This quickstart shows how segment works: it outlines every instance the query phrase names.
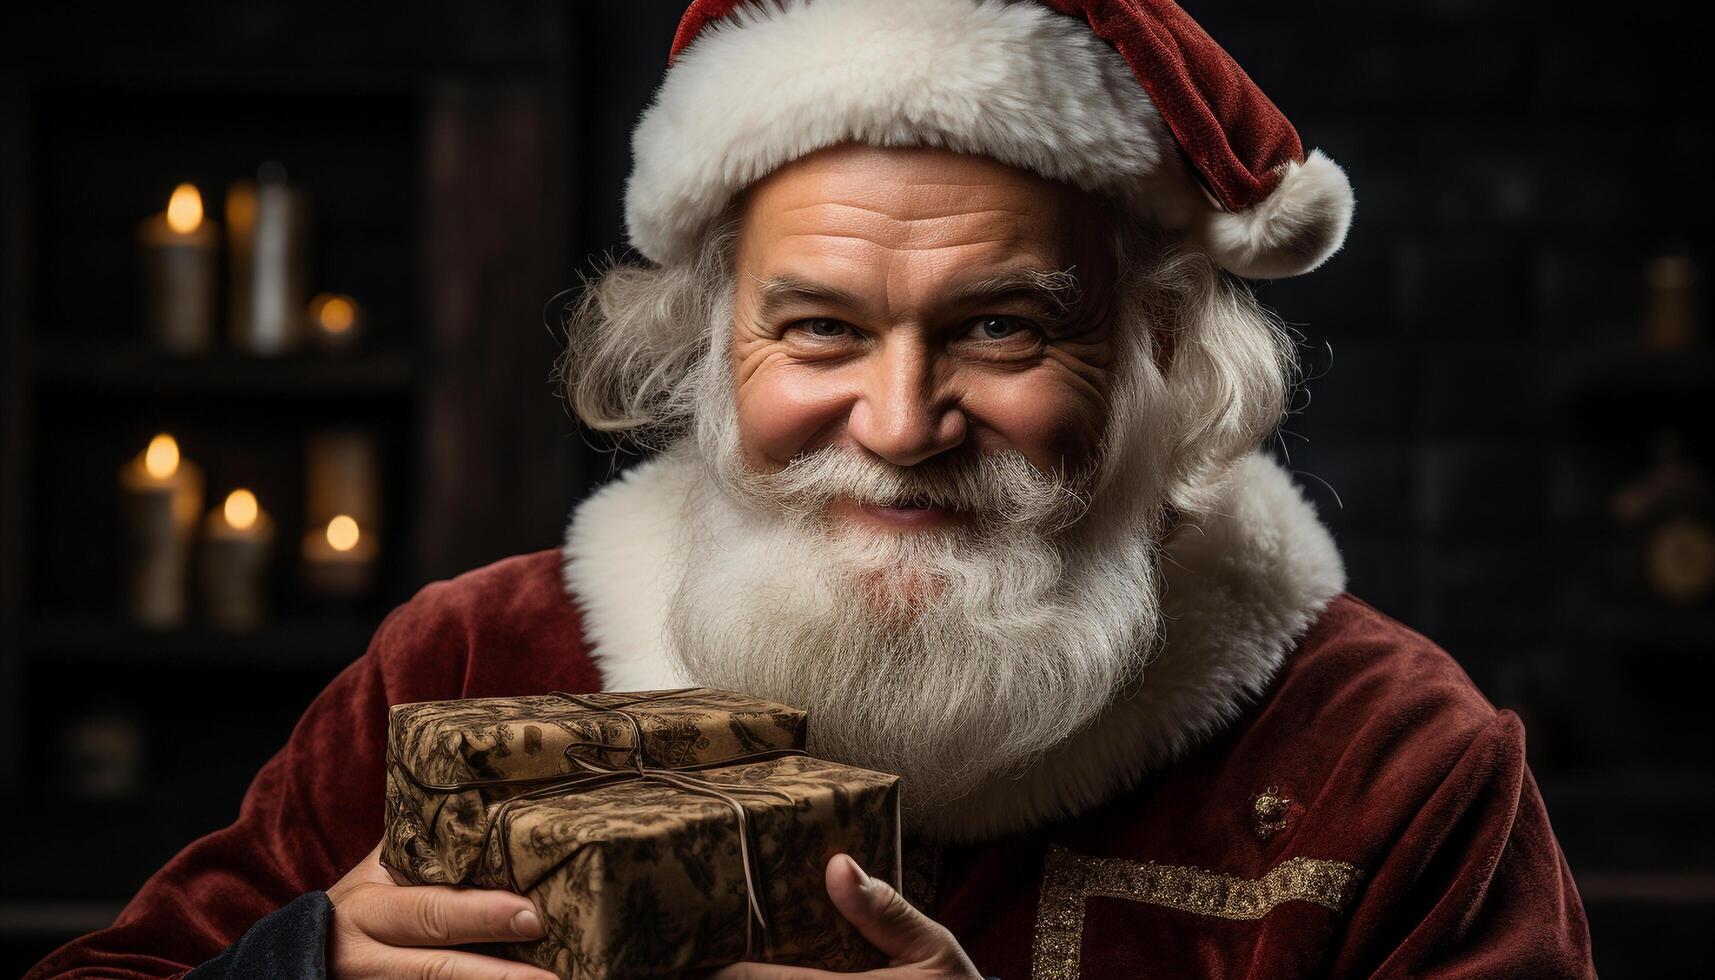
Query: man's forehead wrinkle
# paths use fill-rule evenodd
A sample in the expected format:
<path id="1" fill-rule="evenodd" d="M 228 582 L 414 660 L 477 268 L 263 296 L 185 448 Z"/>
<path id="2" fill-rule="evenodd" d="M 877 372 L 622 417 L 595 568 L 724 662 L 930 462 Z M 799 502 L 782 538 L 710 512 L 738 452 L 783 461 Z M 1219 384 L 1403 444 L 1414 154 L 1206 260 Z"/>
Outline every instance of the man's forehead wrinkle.
<path id="1" fill-rule="evenodd" d="M 1002 208 L 951 211 L 943 214 L 898 216 L 871 206 L 841 203 L 823 203 L 782 211 L 772 237 L 781 242 L 801 238 L 860 239 L 883 248 L 909 252 L 927 247 L 963 247 L 978 244 L 998 244 L 1058 236 L 1037 234 L 1031 224 L 1033 215 Z"/>
<path id="2" fill-rule="evenodd" d="M 926 168 L 909 166 L 884 166 L 887 175 L 885 186 L 902 191 L 950 191 L 962 194 L 973 189 L 993 190 L 1011 194 L 1023 193 L 1026 188 L 1055 187 L 1050 183 L 1025 172 L 1010 173 L 998 178 L 994 172 L 985 172 L 985 176 L 967 182 L 949 179 L 944 174 L 947 166 L 933 166 L 934 175 L 917 176 Z M 804 176 L 818 179 L 833 186 L 850 181 L 854 173 L 866 181 L 881 172 L 866 165 L 855 170 L 845 167 L 824 165 L 808 166 L 801 159 L 799 168 Z"/>
<path id="3" fill-rule="evenodd" d="M 943 249 L 959 249 L 983 246 L 1005 246 L 1014 244 L 1015 239 L 1010 236 L 995 238 L 979 238 L 966 241 L 934 242 L 920 245 L 894 244 L 877 240 L 856 232 L 805 232 L 783 235 L 777 241 L 782 242 L 798 239 L 828 239 L 860 241 L 891 252 L 927 252 Z"/>
<path id="4" fill-rule="evenodd" d="M 979 218 L 991 215 L 1002 215 L 1027 218 L 1036 217 L 1032 211 L 994 206 L 972 207 L 952 201 L 947 209 L 928 214 L 901 214 L 897 211 L 922 211 L 922 206 L 902 206 L 895 212 L 875 203 L 843 200 L 821 200 L 812 202 L 787 206 L 781 209 L 781 215 L 791 215 L 803 212 L 827 209 L 842 209 L 877 215 L 892 221 L 902 223 L 916 223 L 961 218 Z"/>

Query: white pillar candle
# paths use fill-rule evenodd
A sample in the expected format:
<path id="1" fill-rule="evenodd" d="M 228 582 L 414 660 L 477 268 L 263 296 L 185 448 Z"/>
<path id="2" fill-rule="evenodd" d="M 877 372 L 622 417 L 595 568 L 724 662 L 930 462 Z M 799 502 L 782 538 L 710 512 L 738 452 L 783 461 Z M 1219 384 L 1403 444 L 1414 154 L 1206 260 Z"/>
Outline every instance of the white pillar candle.
<path id="1" fill-rule="evenodd" d="M 144 221 L 138 232 L 144 316 L 149 334 L 165 349 L 176 354 L 207 353 L 213 341 L 219 232 L 218 225 L 205 217 L 201 196 L 195 186 L 187 183 L 175 188 L 166 211 Z"/>
<path id="2" fill-rule="evenodd" d="M 332 430 L 314 433 L 307 438 L 305 448 L 306 528 L 322 529 L 337 515 L 349 515 L 360 525 L 365 536 L 376 541 L 385 533 L 381 519 L 381 466 L 379 446 L 373 433 L 362 430 Z"/>
<path id="3" fill-rule="evenodd" d="M 202 507 L 202 471 L 189 461 L 181 459 L 178 444 L 169 434 L 155 436 L 146 449 L 120 469 L 120 494 L 125 541 L 122 561 L 125 612 L 133 622 L 160 629 L 182 624 L 186 610 L 186 578 L 191 538 Z"/>
<path id="4" fill-rule="evenodd" d="M 267 606 L 266 574 L 275 538 L 275 523 L 250 491 L 238 488 L 229 494 L 220 508 L 210 511 L 204 521 L 202 574 L 204 607 L 211 623 L 225 629 L 247 629 L 256 626 L 265 618 Z"/>

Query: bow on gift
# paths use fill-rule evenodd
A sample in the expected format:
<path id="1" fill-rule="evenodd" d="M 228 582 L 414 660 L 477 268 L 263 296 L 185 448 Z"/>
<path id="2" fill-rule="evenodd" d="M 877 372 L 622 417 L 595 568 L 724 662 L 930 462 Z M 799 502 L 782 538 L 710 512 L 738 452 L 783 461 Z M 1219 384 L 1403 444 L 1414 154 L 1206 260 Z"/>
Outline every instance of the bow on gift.
<path id="1" fill-rule="evenodd" d="M 601 705 L 576 695 L 555 691 L 549 693 L 594 713 L 615 715 L 629 724 L 633 741 L 623 765 L 605 766 L 573 754 L 579 748 L 613 749 L 618 747 L 599 740 L 579 740 L 568 744 L 563 755 L 580 773 L 541 777 L 480 779 L 447 784 L 422 783 L 405 766 L 397 769 L 424 791 L 449 794 L 481 789 L 536 786 L 501 803 L 493 814 L 483 842 L 486 849 L 498 833 L 505 874 L 515 892 L 522 891 L 513 870 L 510 849 L 504 846 L 508 821 L 519 804 L 630 781 L 657 782 L 724 803 L 735 817 L 748 908 L 744 960 L 754 959 L 759 936 L 763 960 L 774 958 L 770 921 L 764 902 L 749 813 L 735 794 L 774 796 L 789 804 L 795 801 L 785 792 L 752 785 L 719 781 L 691 774 L 706 769 L 748 764 L 807 754 L 799 749 L 777 749 L 752 753 L 725 760 L 679 768 L 656 766 L 648 757 L 641 720 L 625 708 L 676 692 L 667 692 L 615 705 Z"/>

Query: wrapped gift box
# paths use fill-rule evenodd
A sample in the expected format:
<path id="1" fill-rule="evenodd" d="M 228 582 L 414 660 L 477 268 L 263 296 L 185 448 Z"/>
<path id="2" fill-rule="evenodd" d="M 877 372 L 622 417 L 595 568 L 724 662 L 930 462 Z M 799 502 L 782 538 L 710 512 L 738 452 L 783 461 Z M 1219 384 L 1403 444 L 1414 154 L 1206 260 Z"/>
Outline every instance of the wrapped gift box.
<path id="1" fill-rule="evenodd" d="M 669 691 L 549 695 L 414 703 L 392 706 L 389 721 L 389 832 L 385 853 L 390 867 L 416 882 L 450 884 L 465 882 L 488 826 L 487 810 L 493 802 L 585 770 L 580 763 L 612 768 L 640 761 L 652 767 L 675 769 L 779 749 L 803 749 L 806 713 L 788 706 L 706 687 Z"/>
<path id="2" fill-rule="evenodd" d="M 384 862 L 402 882 L 461 884 L 510 889 L 531 898 L 542 912 L 547 938 L 511 946 L 507 953 L 570 978 L 665 976 L 750 958 L 852 971 L 878 965 L 873 950 L 828 902 L 823 881 L 825 864 L 835 853 L 850 853 L 868 872 L 900 884 L 899 790 L 897 777 L 809 758 L 802 753 L 803 713 L 723 692 L 697 691 L 595 696 L 571 714 L 564 699 L 517 698 L 401 706 L 393 709 Z M 681 724 L 650 727 L 644 715 L 664 706 L 695 722 L 695 733 Z"/>

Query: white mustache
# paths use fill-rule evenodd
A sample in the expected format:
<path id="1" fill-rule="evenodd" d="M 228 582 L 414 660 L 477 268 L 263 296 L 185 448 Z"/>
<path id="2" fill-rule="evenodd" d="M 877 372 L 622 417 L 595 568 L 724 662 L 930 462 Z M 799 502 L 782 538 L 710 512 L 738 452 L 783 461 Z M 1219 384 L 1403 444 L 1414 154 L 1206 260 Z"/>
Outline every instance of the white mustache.
<path id="1" fill-rule="evenodd" d="M 897 466 L 848 447 L 832 446 L 795 458 L 779 471 L 761 472 L 747 468 L 737 477 L 738 489 L 760 505 L 812 521 L 837 499 L 849 499 L 863 505 L 937 507 L 963 512 L 979 525 L 1025 527 L 1050 535 L 1077 522 L 1090 507 L 1091 470 L 1075 474 L 1039 471 L 1023 453 L 1012 450 L 935 458 L 909 467 Z"/>

